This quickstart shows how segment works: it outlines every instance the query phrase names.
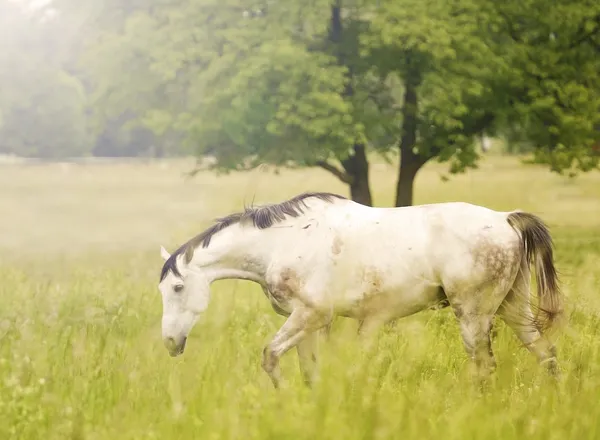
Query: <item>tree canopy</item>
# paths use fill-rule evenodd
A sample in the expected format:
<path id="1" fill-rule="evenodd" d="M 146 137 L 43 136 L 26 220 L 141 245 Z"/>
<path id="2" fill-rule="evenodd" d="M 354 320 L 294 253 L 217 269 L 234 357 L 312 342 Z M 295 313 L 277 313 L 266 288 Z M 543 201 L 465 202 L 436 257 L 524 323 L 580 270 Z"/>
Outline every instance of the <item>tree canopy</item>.
<path id="1" fill-rule="evenodd" d="M 586 0 L 565 1 L 510 0 L 500 3 L 489 0 L 317 0 L 313 1 L 165 0 L 150 3 L 138 0 L 55 0 L 38 14 L 24 14 L 8 0 L 0 0 L 1 17 L 11 17 L 8 35 L 16 41 L 0 58 L 0 89 L 0 149 L 26 155 L 113 154 L 190 154 L 215 157 L 214 167 L 221 170 L 245 170 L 266 162 L 278 166 L 319 166 L 348 184 L 352 199 L 370 205 L 369 152 L 400 157 L 395 205 L 411 205 L 414 181 L 420 168 L 430 160 L 447 161 L 453 174 L 476 166 L 480 156 L 476 141 L 482 134 L 506 136 L 527 142 L 535 160 L 558 172 L 587 171 L 598 167 L 598 156 L 592 148 L 600 142 L 600 4 Z"/>

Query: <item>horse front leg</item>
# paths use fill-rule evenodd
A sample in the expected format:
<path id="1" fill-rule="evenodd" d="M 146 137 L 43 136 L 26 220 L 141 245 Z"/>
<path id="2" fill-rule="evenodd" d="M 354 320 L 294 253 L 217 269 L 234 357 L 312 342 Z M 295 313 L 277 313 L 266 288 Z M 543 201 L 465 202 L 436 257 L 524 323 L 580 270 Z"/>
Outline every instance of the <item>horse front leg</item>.
<path id="1" fill-rule="evenodd" d="M 299 365 L 303 378 L 305 384 L 311 388 L 317 379 L 317 358 L 318 332 L 314 331 L 306 335 L 304 339 L 300 341 L 296 347 L 298 355 Z"/>
<path id="2" fill-rule="evenodd" d="M 294 310 L 284 324 L 276 334 L 271 342 L 264 348 L 262 366 L 271 379 L 275 388 L 279 388 L 281 380 L 281 375 L 279 365 L 279 359 L 289 350 L 302 342 L 313 333 L 329 323 L 330 317 L 313 310 L 305 307 L 301 307 Z M 299 350 L 303 351 L 303 347 Z"/>

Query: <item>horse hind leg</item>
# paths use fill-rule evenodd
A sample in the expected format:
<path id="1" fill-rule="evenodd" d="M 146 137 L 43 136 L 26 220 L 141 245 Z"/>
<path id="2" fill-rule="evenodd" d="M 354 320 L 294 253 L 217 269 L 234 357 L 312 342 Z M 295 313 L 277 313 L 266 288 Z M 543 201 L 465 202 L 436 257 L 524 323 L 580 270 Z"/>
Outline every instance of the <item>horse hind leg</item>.
<path id="1" fill-rule="evenodd" d="M 494 283 L 487 282 L 472 290 L 468 290 L 461 295 L 450 295 L 449 300 L 459 324 L 464 347 L 471 361 L 471 368 L 478 379 L 483 380 L 489 377 L 496 370 L 496 363 L 491 344 L 491 338 L 494 316 L 508 292 L 512 278 L 498 280 Z"/>
<path id="2" fill-rule="evenodd" d="M 460 329 L 464 347 L 471 361 L 471 368 L 479 379 L 484 379 L 494 372 L 496 367 L 496 363 L 491 345 L 490 332 L 492 328 L 493 318 L 493 314 L 479 314 L 475 315 L 463 312 L 459 309 L 455 309 L 455 313 L 459 321 Z"/>
<path id="3" fill-rule="evenodd" d="M 539 331 L 533 314 L 531 309 L 530 296 L 530 271 L 526 264 L 522 264 L 516 279 L 511 289 L 499 309 L 498 314 L 513 331 L 519 339 L 525 346 L 537 359 L 540 364 L 545 364 L 550 374 L 554 376 L 558 376 L 558 365 L 555 346 Z"/>

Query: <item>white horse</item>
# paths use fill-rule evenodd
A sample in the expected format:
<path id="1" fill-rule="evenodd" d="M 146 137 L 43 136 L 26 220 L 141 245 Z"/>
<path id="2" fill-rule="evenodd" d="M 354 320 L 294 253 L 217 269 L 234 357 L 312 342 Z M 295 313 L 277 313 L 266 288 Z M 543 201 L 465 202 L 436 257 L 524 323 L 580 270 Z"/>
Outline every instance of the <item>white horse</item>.
<path id="1" fill-rule="evenodd" d="M 459 324 L 465 348 L 478 374 L 486 376 L 496 367 L 489 339 L 493 318 L 497 314 L 510 326 L 524 345 L 554 373 L 557 367 L 555 347 L 543 333 L 562 312 L 562 302 L 553 257 L 552 241 L 546 226 L 534 215 L 521 212 L 499 212 L 466 203 L 444 203 L 401 208 L 371 208 L 331 193 L 308 193 L 278 204 L 251 208 L 218 220 L 213 226 L 183 245 L 171 255 L 161 246 L 161 255 L 166 260 L 162 269 L 159 286 L 163 302 L 162 335 L 166 348 L 173 357 L 183 353 L 188 334 L 209 302 L 209 286 L 214 280 L 227 279 L 250 280 L 260 284 L 276 312 L 289 318 L 264 349 L 262 365 L 276 387 L 280 383 L 279 358 L 296 346 L 303 375 L 309 385 L 315 378 L 317 330 L 327 326 L 335 315 L 360 320 L 360 332 L 377 328 L 380 324 L 439 305 L 452 307 Z M 530 298 L 530 266 L 535 263 L 539 300 L 534 315 Z"/>

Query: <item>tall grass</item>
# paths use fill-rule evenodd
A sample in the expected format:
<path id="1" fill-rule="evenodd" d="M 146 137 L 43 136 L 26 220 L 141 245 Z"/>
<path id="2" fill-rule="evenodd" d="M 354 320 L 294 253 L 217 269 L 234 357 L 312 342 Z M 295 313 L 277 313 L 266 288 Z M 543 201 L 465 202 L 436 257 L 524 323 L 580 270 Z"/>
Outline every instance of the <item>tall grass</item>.
<path id="1" fill-rule="evenodd" d="M 282 369 L 289 386 L 277 392 L 259 366 L 262 348 L 284 320 L 273 313 L 259 288 L 247 282 L 225 281 L 214 283 L 211 306 L 191 334 L 184 357 L 171 359 L 160 341 L 161 300 L 156 288 L 161 262 L 158 244 L 171 248 L 208 225 L 212 218 L 240 208 L 244 201 L 276 201 L 305 190 L 345 191 L 343 186 L 317 170 L 220 176 L 204 174 L 186 183 L 179 178 L 187 163 L 173 162 L 144 165 L 7 167 L 0 174 L 0 231 L 0 439 L 391 439 L 572 439 L 600 439 L 600 314 L 600 177 L 593 174 L 568 182 L 540 168 L 525 168 L 512 159 L 486 160 L 480 170 L 441 183 L 439 166 L 429 166 L 418 177 L 417 203 L 460 199 L 500 209 L 527 209 L 541 215 L 552 227 L 567 306 L 568 324 L 557 341 L 564 380 L 555 385 L 500 320 L 493 346 L 499 368 L 485 392 L 472 386 L 467 373 L 467 358 L 451 311 L 428 311 L 399 321 L 393 329 L 382 328 L 370 350 L 355 338 L 356 322 L 341 319 L 336 321 L 330 341 L 320 341 L 320 384 L 312 391 L 303 386 L 294 351 L 282 358 Z M 376 203 L 385 206 L 392 199 L 393 167 L 377 163 L 373 181 Z"/>

